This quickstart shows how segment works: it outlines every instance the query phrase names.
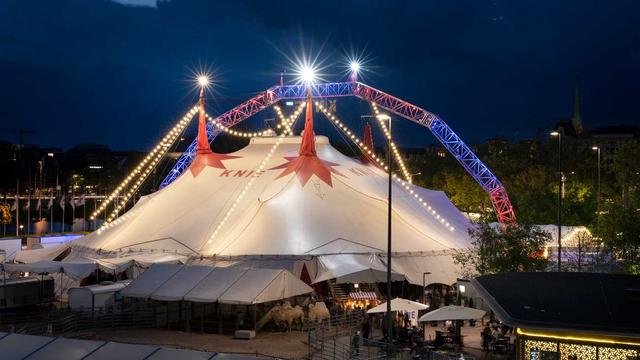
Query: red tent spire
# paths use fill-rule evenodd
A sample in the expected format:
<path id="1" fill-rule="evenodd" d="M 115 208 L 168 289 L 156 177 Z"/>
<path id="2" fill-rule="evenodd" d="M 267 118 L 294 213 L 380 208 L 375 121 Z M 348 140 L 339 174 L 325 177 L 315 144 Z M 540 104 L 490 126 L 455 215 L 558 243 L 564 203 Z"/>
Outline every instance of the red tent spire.
<path id="1" fill-rule="evenodd" d="M 203 85 L 200 92 L 199 109 L 199 119 L 195 159 L 194 159 L 189 168 L 193 175 L 196 178 L 205 167 L 211 167 L 221 169 L 227 169 L 221 161 L 236 158 L 239 156 L 232 156 L 224 154 L 218 154 L 213 152 L 210 147 L 207 134 L 205 110 L 204 87 Z"/>
<path id="2" fill-rule="evenodd" d="M 315 142 L 315 138 L 313 128 L 313 110 L 311 97 L 310 94 L 307 98 L 306 113 L 305 122 L 300 149 L 299 156 L 316 156 Z"/>
<path id="3" fill-rule="evenodd" d="M 317 155 L 315 145 L 315 138 L 313 130 L 313 110 L 311 96 L 308 96 L 307 100 L 305 124 L 298 157 L 284 157 L 288 162 L 270 169 L 285 169 L 277 178 L 280 178 L 292 173 L 296 173 L 303 187 L 309 181 L 313 174 L 316 176 L 330 186 L 332 186 L 331 174 L 333 173 L 338 175 L 345 176 L 332 167 L 338 166 L 338 164 L 322 160 Z"/>
<path id="4" fill-rule="evenodd" d="M 204 87 L 202 87 L 200 91 L 199 110 L 199 121 L 198 128 L 197 141 L 196 154 L 207 154 L 212 153 L 212 151 L 209 144 L 206 127 L 205 106 Z"/>
<path id="5" fill-rule="evenodd" d="M 367 124 L 364 125 L 364 135 L 363 140 L 364 146 L 373 152 L 374 150 L 372 136 L 372 129 L 371 125 L 367 123 Z M 371 155 L 365 152 L 364 151 L 361 157 L 361 161 L 366 164 L 372 163 Z"/>

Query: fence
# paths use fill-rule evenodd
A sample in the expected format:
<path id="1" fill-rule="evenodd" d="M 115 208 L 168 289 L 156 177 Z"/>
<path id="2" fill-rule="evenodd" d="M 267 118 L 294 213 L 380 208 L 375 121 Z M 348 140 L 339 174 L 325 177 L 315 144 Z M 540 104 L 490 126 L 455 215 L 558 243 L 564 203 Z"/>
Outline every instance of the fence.
<path id="1" fill-rule="evenodd" d="M 141 309 L 132 308 L 128 309 L 109 309 L 93 311 L 72 311 L 67 309 L 47 311 L 4 313 L 0 316 L 0 331 L 4 331 L 35 335 L 73 336 L 84 332 L 105 329 L 120 329 L 149 328 L 156 325 L 155 317 L 151 309 Z"/>

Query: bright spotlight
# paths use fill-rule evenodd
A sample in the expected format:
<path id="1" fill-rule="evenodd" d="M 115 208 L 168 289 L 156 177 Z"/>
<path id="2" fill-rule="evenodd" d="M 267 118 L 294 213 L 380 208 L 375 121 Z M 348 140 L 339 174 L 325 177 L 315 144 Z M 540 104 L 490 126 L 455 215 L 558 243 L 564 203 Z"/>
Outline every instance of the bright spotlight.
<path id="1" fill-rule="evenodd" d="M 350 61 L 350 68 L 352 72 L 357 73 L 360 69 L 360 63 L 356 61 L 352 61 L 351 63 Z"/>
<path id="2" fill-rule="evenodd" d="M 197 79 L 198 83 L 201 87 L 205 87 L 209 85 L 209 78 L 205 75 L 199 75 Z"/>
<path id="3" fill-rule="evenodd" d="M 300 70 L 299 76 L 300 78 L 303 82 L 308 84 L 313 83 L 316 77 L 315 68 L 314 70 L 311 66 L 305 65 Z"/>

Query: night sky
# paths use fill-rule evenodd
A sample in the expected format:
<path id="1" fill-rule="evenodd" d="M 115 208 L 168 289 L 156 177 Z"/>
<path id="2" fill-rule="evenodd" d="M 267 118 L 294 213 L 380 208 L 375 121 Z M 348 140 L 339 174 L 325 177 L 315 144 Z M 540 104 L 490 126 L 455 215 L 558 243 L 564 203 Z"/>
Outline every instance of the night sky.
<path id="1" fill-rule="evenodd" d="M 580 81 L 583 121 L 587 127 L 605 124 L 640 124 L 640 1 L 516 1 L 488 0 L 456 1 L 247 1 L 173 0 L 169 2 L 149 0 L 41 0 L 0 0 L 0 128 L 35 128 L 39 133 L 25 137 L 27 143 L 66 148 L 81 142 L 103 143 L 116 150 L 149 149 L 182 113 L 195 102 L 197 94 L 192 85 L 193 71 L 204 68 L 212 69 L 217 84 L 209 102 L 209 112 L 219 113 L 278 82 L 280 69 L 292 67 L 288 59 L 305 52 L 321 60 L 326 80 L 346 80 L 343 64 L 347 55 L 364 54 L 369 71 L 360 80 L 441 115 L 469 144 L 499 135 L 510 138 L 529 137 L 538 129 L 551 127 L 557 119 L 571 117 L 575 79 Z M 401 146 L 420 146 L 435 141 L 432 135 L 415 125 L 403 125 L 396 130 Z M 357 127 L 357 115 L 368 111 L 367 104 L 345 101 L 338 104 L 338 114 Z M 0 132 L 0 139 L 17 142 L 17 134 Z M 269 110 L 253 122 L 258 126 L 262 118 L 274 116 Z M 332 131 L 328 125 L 319 125 L 318 132 Z"/>

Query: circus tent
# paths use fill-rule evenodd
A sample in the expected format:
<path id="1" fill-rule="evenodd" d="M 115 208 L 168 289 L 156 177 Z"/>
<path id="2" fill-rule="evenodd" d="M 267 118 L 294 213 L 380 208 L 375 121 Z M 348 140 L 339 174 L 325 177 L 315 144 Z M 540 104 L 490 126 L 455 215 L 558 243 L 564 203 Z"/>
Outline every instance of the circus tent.
<path id="1" fill-rule="evenodd" d="M 231 154 L 219 154 L 212 152 L 204 137 L 199 136 L 198 154 L 189 170 L 168 186 L 139 200 L 134 207 L 114 221 L 98 230 L 73 242 L 70 255 L 65 261 L 98 261 L 104 264 L 161 254 L 184 258 L 186 262 L 230 266 L 284 268 L 299 275 L 304 266 L 312 280 L 334 278 L 331 272 L 378 271 L 384 267 L 387 237 L 387 173 L 373 164 L 343 155 L 330 145 L 327 138 L 313 134 L 313 110 L 309 99 L 303 136 L 266 136 L 252 138 L 248 146 Z M 454 283 L 457 276 L 457 269 L 451 257 L 452 251 L 468 247 L 471 241 L 467 231 L 472 225 L 442 192 L 394 182 L 393 189 L 393 267 L 395 273 L 413 283 L 421 284 L 423 271 L 431 271 L 430 282 Z M 419 194 L 424 203 L 417 202 L 413 193 Z M 204 128 L 201 116 L 200 131 Z"/>

